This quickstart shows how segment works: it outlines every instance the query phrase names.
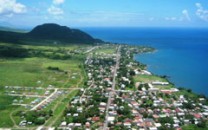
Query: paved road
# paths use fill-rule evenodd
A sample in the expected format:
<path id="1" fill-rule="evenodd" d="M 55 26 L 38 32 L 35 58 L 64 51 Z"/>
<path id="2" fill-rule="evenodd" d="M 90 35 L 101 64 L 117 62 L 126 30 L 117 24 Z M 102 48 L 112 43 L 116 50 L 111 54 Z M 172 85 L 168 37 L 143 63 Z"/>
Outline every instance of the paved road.
<path id="1" fill-rule="evenodd" d="M 33 95 L 23 94 L 7 94 L 10 96 L 20 96 L 20 97 L 24 96 L 28 97 L 32 97 L 37 98 L 35 97 L 39 98 L 37 97 L 41 98 L 44 98 L 48 96 Z"/>
<path id="2" fill-rule="evenodd" d="M 113 78 L 112 90 L 113 91 L 109 92 L 109 95 L 106 109 L 106 113 L 105 120 L 103 128 L 103 130 L 107 130 L 108 128 L 108 124 L 107 120 L 109 116 L 108 114 L 110 103 L 111 105 L 111 97 L 115 96 L 114 95 L 115 88 L 116 82 L 117 70 L 119 66 L 120 54 L 120 47 L 119 45 L 117 52 L 116 61 L 116 65 L 114 69 Z"/>
<path id="3" fill-rule="evenodd" d="M 42 101 L 38 104 L 34 106 L 31 110 L 35 110 L 45 102 L 46 102 L 57 93 L 58 89 L 54 89 L 56 90 L 49 96 Z"/>
<path id="4" fill-rule="evenodd" d="M 27 104 L 22 104 L 14 103 L 11 105 L 20 106 L 24 106 L 25 107 L 30 105 Z"/>
<path id="5" fill-rule="evenodd" d="M 96 47 L 93 47 L 90 49 L 84 52 L 84 54 L 88 53 L 92 51 L 97 48 L 98 48 L 98 46 L 94 46 Z"/>
<path id="6" fill-rule="evenodd" d="M 54 88 L 52 89 L 65 90 L 79 90 L 84 88 L 74 87 L 72 88 Z"/>
<path id="7" fill-rule="evenodd" d="M 84 97 L 86 90 L 92 89 L 91 88 L 94 84 L 94 80 L 93 80 L 90 86 L 84 90 L 83 94 L 81 96 L 79 102 L 81 102 L 81 99 Z"/>

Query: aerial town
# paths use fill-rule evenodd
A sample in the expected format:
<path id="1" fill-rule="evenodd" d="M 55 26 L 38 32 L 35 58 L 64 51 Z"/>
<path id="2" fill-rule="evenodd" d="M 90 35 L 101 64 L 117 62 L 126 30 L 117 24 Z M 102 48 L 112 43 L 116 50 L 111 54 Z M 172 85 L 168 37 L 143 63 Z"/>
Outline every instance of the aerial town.
<path id="1" fill-rule="evenodd" d="M 68 107 L 64 114 L 63 120 L 58 128 L 63 129 L 72 129 L 76 128 L 87 129 L 128 129 L 153 130 L 172 129 L 181 130 L 184 125 L 196 124 L 200 127 L 206 127 L 206 123 L 208 115 L 207 99 L 199 96 L 197 98 L 189 96 L 185 92 L 181 92 L 182 88 L 178 89 L 163 76 L 152 76 L 151 72 L 145 71 L 145 66 L 133 60 L 133 54 L 138 53 L 152 51 L 151 48 L 137 48 L 125 46 L 116 46 L 116 53 L 112 54 L 105 54 L 103 53 L 99 54 L 93 53 L 88 56 L 85 62 L 85 67 L 88 77 L 87 88 L 83 90 L 70 102 Z M 138 80 L 134 77 L 144 77 Z M 192 90 L 186 90 L 190 92 Z"/>
<path id="2" fill-rule="evenodd" d="M 74 55 L 81 53 L 86 56 L 84 60 L 83 67 L 85 78 L 79 76 L 81 72 L 74 72 L 69 76 L 72 80 L 77 78 L 84 80 L 83 86 L 76 86 L 68 88 L 64 87 L 60 88 L 50 84 L 46 87 L 31 87 L 5 86 L 6 93 L 12 97 L 20 97 L 13 100 L 13 106 L 21 106 L 21 108 L 13 113 L 13 122 L 15 122 L 15 128 L 22 129 L 35 129 L 39 130 L 46 129 L 51 130 L 55 129 L 70 130 L 79 130 L 83 129 L 88 130 L 118 130 L 122 129 L 143 130 L 181 130 L 187 127 L 207 129 L 208 111 L 208 104 L 206 96 L 194 94 L 191 90 L 183 88 L 177 88 L 168 80 L 167 76 L 157 76 L 146 70 L 146 65 L 143 64 L 134 60 L 134 54 L 153 52 L 153 48 L 147 47 L 111 44 L 93 46 L 89 47 L 85 50 L 81 49 L 74 51 Z M 58 72 L 60 68 L 50 67 L 48 69 L 55 71 L 56 75 L 67 72 Z M 37 81 L 37 84 L 42 84 L 41 81 Z"/>
<path id="3" fill-rule="evenodd" d="M 208 130 L 208 6 L 208 0 L 0 0 L 0 130 Z"/>

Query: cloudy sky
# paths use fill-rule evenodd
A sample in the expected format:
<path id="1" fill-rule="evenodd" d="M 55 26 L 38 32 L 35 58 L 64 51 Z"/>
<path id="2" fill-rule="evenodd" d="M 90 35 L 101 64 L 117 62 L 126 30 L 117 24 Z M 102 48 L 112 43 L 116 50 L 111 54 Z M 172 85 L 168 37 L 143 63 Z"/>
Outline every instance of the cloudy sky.
<path id="1" fill-rule="evenodd" d="M 139 27 L 143 26 L 148 27 L 208 27 L 208 0 L 0 0 L 0 25 L 12 25 L 22 27 L 32 27 L 44 23 L 56 23 L 69 26 L 76 27 L 113 27 L 117 26 L 122 27 Z"/>

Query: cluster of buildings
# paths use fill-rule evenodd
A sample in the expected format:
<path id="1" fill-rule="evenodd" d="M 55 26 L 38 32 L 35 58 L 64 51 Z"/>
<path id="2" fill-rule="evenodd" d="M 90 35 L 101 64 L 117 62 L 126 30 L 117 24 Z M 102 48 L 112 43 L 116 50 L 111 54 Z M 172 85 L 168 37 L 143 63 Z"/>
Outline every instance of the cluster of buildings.
<path id="1" fill-rule="evenodd" d="M 106 105 L 109 94 L 111 90 L 112 82 L 112 78 L 113 78 L 112 74 L 114 70 L 116 59 L 115 54 L 109 55 L 111 54 L 95 53 L 90 53 L 85 62 L 85 69 L 87 73 L 88 79 L 89 80 L 85 83 L 88 87 L 80 90 L 79 94 L 75 97 L 73 99 L 69 104 L 69 106 L 67 112 L 65 113 L 64 120 L 60 125 L 59 128 L 64 129 L 72 129 L 76 128 L 89 129 L 98 129 L 103 127 L 103 123 L 105 120 Z"/>
<path id="2" fill-rule="evenodd" d="M 113 83 L 113 74 L 115 70 L 116 60 L 116 55 L 94 54 L 89 55 L 85 63 L 85 67 L 88 77 L 88 81 L 86 84 L 88 87 L 80 91 L 80 93 L 70 102 L 67 110 L 63 118 L 63 121 L 58 128 L 65 129 L 72 129 L 76 128 L 85 129 L 122 129 L 149 130 L 172 129 L 181 130 L 183 126 L 193 124 L 199 127 L 203 122 L 208 120 L 208 110 L 207 99 L 198 97 L 197 96 L 193 98 L 189 95 L 187 91 L 185 92 L 173 87 L 165 87 L 171 84 L 167 81 L 160 81 L 154 80 L 150 82 L 133 82 L 133 76 L 137 76 L 142 75 L 151 76 L 152 74 L 144 69 L 139 67 L 137 63 L 131 60 L 131 50 L 121 48 L 121 59 L 116 77 L 117 79 L 115 91 L 112 87 Z M 126 59 L 131 61 L 129 63 L 122 59 L 124 55 Z M 126 66 L 125 70 L 121 70 L 122 66 Z M 129 74 L 134 71 L 133 75 Z M 128 87 L 132 85 L 132 81 L 134 86 Z M 108 127 L 104 127 L 106 123 Z"/>
<path id="3" fill-rule="evenodd" d="M 79 90 L 78 94 L 72 99 L 64 112 L 61 122 L 58 127 L 58 129 L 70 130 L 77 129 L 81 129 L 90 130 L 95 129 L 102 130 L 121 129 L 144 130 L 159 130 L 163 129 L 182 130 L 183 126 L 193 125 L 200 127 L 207 128 L 206 123 L 208 120 L 208 103 L 206 98 L 192 94 L 185 90 L 181 91 L 181 90 L 171 86 L 168 80 L 160 81 L 156 80 L 140 81 L 135 81 L 134 76 L 152 76 L 151 72 L 147 71 L 143 65 L 134 61 L 132 55 L 134 53 L 148 51 L 148 49 L 142 48 L 133 49 L 126 46 L 122 46 L 119 53 L 121 55 L 118 69 L 115 65 L 118 63 L 117 54 L 94 53 L 89 53 L 98 47 L 93 48 L 88 52 L 89 54 L 84 63 L 84 67 L 87 77 L 88 78 L 84 88 Z M 44 94 L 45 98 L 41 100 L 34 101 L 32 110 L 40 110 L 44 108 L 59 96 L 65 93 L 64 91 L 58 91 L 55 87 L 53 92 L 49 91 L 52 89 L 47 90 Z M 24 120 L 20 122 L 21 127 L 31 123 Z M 114 75 L 116 79 L 114 83 Z M 111 87 L 115 84 L 115 88 Z M 205 121 L 205 126 L 202 125 Z M 117 73 L 115 73 L 117 69 Z"/>

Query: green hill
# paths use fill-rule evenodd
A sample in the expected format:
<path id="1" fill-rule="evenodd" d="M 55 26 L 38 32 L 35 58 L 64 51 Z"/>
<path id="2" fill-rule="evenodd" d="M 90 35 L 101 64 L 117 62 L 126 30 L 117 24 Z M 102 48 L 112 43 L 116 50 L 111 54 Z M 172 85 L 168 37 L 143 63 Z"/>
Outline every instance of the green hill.
<path id="1" fill-rule="evenodd" d="M 102 42 L 101 40 L 95 39 L 93 37 L 86 33 L 80 30 L 76 29 L 70 29 L 70 28 L 65 26 L 61 26 L 57 24 L 51 24 L 46 24 L 40 25 L 36 27 L 31 31 L 27 33 L 23 32 L 19 33 L 21 32 L 4 31 L 0 31 L 0 42 L 7 42 L 19 44 L 31 43 L 34 44 L 43 44 L 43 40 L 44 42 L 45 43 L 54 43 L 71 44 L 69 43 L 92 44 L 98 42 Z"/>

